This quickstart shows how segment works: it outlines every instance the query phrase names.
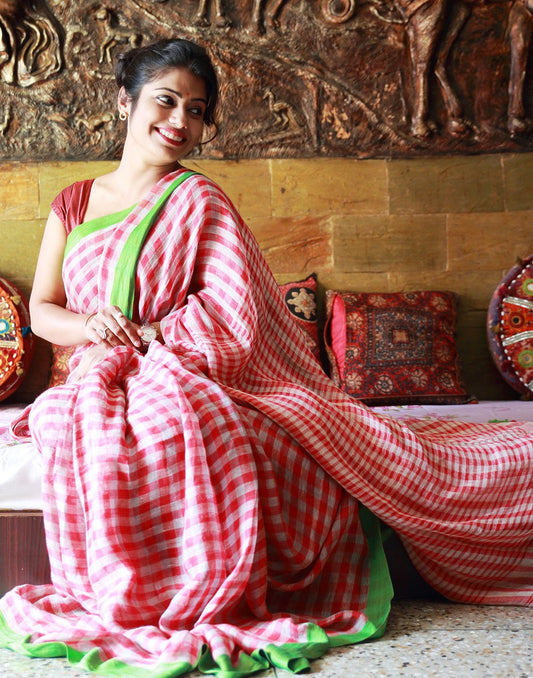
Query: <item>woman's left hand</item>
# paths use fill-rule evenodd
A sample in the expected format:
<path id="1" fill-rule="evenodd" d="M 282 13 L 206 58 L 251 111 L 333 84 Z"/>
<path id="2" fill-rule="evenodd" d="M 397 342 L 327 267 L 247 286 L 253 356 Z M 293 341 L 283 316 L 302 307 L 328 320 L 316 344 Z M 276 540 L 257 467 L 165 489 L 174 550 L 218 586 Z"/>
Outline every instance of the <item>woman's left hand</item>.
<path id="1" fill-rule="evenodd" d="M 139 325 L 129 320 L 117 306 L 111 306 L 100 310 L 92 315 L 88 316 L 85 322 L 85 328 L 87 336 L 93 343 L 106 346 L 108 348 L 123 345 L 141 348 L 142 344 L 139 335 Z"/>

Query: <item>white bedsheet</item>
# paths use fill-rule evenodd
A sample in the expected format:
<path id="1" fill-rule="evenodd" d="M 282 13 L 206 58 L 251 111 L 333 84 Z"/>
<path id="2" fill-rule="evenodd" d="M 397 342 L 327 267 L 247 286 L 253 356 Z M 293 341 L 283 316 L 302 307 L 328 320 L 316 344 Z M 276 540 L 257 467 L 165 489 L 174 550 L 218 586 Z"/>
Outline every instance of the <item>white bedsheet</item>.
<path id="1" fill-rule="evenodd" d="M 19 510 L 38 510 L 42 509 L 41 490 L 42 461 L 40 456 L 32 442 L 21 442 L 13 440 L 9 433 L 9 424 L 24 409 L 25 405 L 2 405 L 0 409 L 0 509 Z"/>
<path id="2" fill-rule="evenodd" d="M 42 510 L 41 487 L 42 461 L 33 443 L 14 441 L 9 434 L 9 424 L 25 407 L 21 405 L 0 406 L 0 510 Z M 398 419 L 420 419 L 435 418 L 480 423 L 492 421 L 533 421 L 533 401 L 517 401 L 484 401 L 476 404 L 454 405 L 422 405 L 375 407 L 376 411 Z"/>
<path id="3" fill-rule="evenodd" d="M 476 423 L 516 421 L 533 421 L 533 400 L 529 401 L 515 400 L 517 401 L 482 401 L 477 403 L 454 405 L 418 405 L 375 407 L 375 411 L 380 412 L 397 419 L 424 419 L 435 418 Z"/>

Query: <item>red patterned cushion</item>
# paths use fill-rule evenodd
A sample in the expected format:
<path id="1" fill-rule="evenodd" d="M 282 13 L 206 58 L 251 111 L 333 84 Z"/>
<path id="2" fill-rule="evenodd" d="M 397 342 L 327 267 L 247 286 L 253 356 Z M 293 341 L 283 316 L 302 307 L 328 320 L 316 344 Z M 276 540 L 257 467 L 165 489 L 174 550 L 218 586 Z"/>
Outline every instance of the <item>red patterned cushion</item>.
<path id="1" fill-rule="evenodd" d="M 523 395 L 531 397 L 533 393 L 533 254 L 511 268 L 497 287 L 489 305 L 487 323 L 488 341 L 492 356 L 499 371 L 510 386 Z"/>
<path id="2" fill-rule="evenodd" d="M 298 325 L 302 330 L 307 344 L 319 362 L 320 360 L 319 337 L 317 318 L 317 279 L 316 274 L 312 274 L 303 280 L 279 285 L 279 288 L 283 296 L 288 308 L 295 319 Z"/>
<path id="3" fill-rule="evenodd" d="M 16 391 L 22 382 L 30 365 L 34 350 L 34 338 L 31 332 L 28 304 L 26 299 L 18 289 L 5 279 L 0 278 L 0 401 L 5 399 Z"/>
<path id="4" fill-rule="evenodd" d="M 63 384 L 65 383 L 69 374 L 69 361 L 75 349 L 73 346 L 61 346 L 53 344 L 52 347 L 52 363 L 50 377 L 48 386 L 51 387 Z"/>
<path id="5" fill-rule="evenodd" d="M 420 291 L 405 293 L 354 293 L 328 290 L 326 294 L 327 323 L 326 328 L 326 347 L 333 381 L 348 394 L 368 404 L 386 404 L 435 403 L 448 404 L 466 402 L 467 396 L 460 379 L 455 338 L 456 308 L 456 295 L 450 292 Z"/>

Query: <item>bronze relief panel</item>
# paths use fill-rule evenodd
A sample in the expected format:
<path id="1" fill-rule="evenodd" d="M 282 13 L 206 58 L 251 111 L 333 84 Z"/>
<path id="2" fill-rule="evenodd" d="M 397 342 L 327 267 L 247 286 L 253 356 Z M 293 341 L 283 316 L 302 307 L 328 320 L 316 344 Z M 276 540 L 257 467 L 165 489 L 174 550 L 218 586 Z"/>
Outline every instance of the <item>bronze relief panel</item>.
<path id="1" fill-rule="evenodd" d="M 205 157 L 233 158 L 339 156 L 366 157 L 412 157 L 420 155 L 523 151 L 533 150 L 533 67 L 532 60 L 533 0 L 128 0 L 110 2 L 47 0 L 0 0 L 0 155 L 7 160 L 109 159 L 119 155 L 123 130 L 117 119 L 113 63 L 118 52 L 162 37 L 179 36 L 198 41 L 210 50 L 220 75 L 223 97 L 220 135 L 202 151 Z"/>

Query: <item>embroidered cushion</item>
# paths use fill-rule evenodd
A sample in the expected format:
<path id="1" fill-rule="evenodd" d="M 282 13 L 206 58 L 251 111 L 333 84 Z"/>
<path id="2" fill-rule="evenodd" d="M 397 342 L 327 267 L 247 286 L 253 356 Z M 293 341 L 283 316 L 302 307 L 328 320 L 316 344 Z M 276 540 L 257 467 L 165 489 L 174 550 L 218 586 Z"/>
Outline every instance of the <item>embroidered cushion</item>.
<path id="1" fill-rule="evenodd" d="M 49 382 L 48 387 L 60 385 L 65 383 L 69 374 L 69 361 L 75 349 L 73 346 L 61 346 L 54 344 L 52 346 L 52 362 Z"/>
<path id="2" fill-rule="evenodd" d="M 405 293 L 356 293 L 328 290 L 326 294 L 326 349 L 333 381 L 348 394 L 368 404 L 424 404 L 431 403 L 448 404 L 464 402 L 468 399 L 460 378 L 455 338 L 456 308 L 457 296 L 452 292 L 420 291 Z"/>
<path id="3" fill-rule="evenodd" d="M 319 337 L 317 315 L 317 278 L 316 274 L 311 274 L 304 280 L 278 285 L 287 306 L 303 333 L 308 346 L 319 362 L 320 359 Z"/>
<path id="4" fill-rule="evenodd" d="M 27 301 L 20 291 L 12 284 L 4 278 L 0 278 L 0 401 L 5 399 L 15 392 L 22 382 L 31 362 L 34 350 L 34 338 L 30 328 L 29 310 Z"/>
<path id="5" fill-rule="evenodd" d="M 506 382 L 520 394 L 531 397 L 533 393 L 533 254 L 513 266 L 503 278 L 497 287 L 490 301 L 487 319 L 487 330 L 489 347 L 496 366 Z"/>

